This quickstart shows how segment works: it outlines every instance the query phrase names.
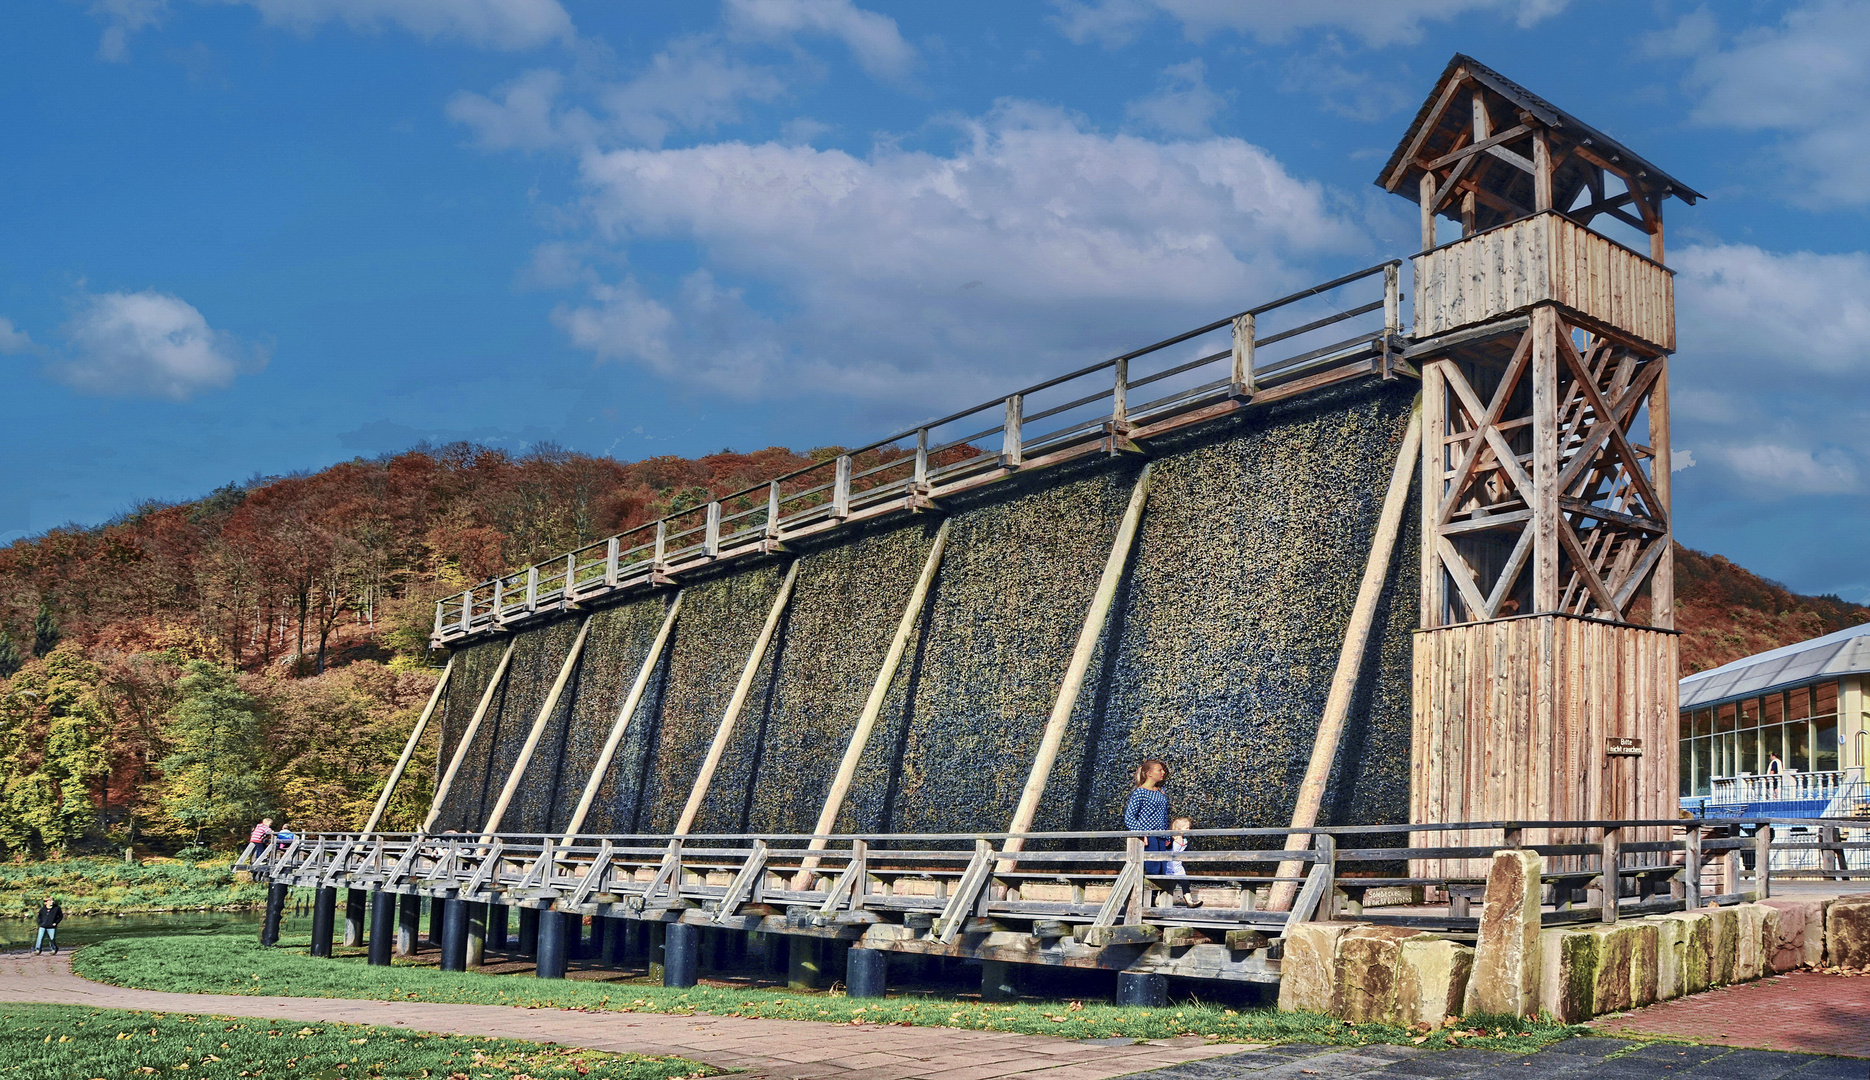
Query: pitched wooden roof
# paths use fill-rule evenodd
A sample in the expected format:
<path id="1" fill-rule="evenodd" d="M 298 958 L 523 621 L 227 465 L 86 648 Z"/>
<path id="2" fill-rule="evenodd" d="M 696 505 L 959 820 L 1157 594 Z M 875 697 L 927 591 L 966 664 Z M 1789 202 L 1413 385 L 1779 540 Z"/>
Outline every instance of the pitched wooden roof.
<path id="1" fill-rule="evenodd" d="M 1692 204 L 1703 195 L 1620 143 L 1469 56 L 1455 54 L 1375 182 L 1391 192 L 1411 192 L 1425 170 L 1423 165 L 1458 150 L 1473 137 L 1472 110 L 1460 106 L 1462 86 L 1482 87 L 1490 110 L 1510 111 L 1528 126 L 1544 127 L 1552 138 L 1555 160 L 1563 147 L 1570 151 L 1553 175 L 1554 205 L 1568 208 L 1602 166 L 1625 177 L 1657 198 L 1673 196 Z M 1524 207 L 1532 206 L 1532 178 L 1524 168 L 1491 168 L 1481 186 L 1505 202 Z M 1512 142 L 1531 139 L 1530 132 L 1499 143 L 1499 157 L 1525 157 L 1511 150 Z M 1495 131 L 1505 132 L 1510 121 L 1500 116 Z M 1507 220 L 1511 215 L 1495 206 L 1490 214 Z"/>

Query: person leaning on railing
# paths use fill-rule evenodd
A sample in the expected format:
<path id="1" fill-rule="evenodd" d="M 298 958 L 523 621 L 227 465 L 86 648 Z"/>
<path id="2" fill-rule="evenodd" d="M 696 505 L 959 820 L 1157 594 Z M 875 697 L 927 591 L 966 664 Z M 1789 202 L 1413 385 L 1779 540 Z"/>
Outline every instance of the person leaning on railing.
<path id="1" fill-rule="evenodd" d="M 1127 831 L 1165 833 L 1169 827 L 1169 799 L 1162 789 L 1169 777 L 1169 771 L 1162 761 L 1153 758 L 1144 760 L 1136 769 L 1134 775 L 1135 787 L 1124 808 L 1123 823 Z M 1168 849 L 1167 837 L 1158 835 L 1144 838 L 1146 851 L 1162 851 Z M 1164 862 L 1150 861 L 1144 863 L 1144 873 L 1149 876 L 1161 876 L 1164 871 Z"/>

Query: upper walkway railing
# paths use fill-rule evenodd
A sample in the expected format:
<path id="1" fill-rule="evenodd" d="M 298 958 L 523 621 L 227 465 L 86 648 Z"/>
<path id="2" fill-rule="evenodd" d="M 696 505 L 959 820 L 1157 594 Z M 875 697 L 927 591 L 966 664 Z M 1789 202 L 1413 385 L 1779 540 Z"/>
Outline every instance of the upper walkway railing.
<path id="1" fill-rule="evenodd" d="M 1861 768 L 1852 768 L 1843 770 L 1755 775 L 1713 779 L 1711 800 L 1714 805 L 1778 801 L 1832 801 L 1853 784 L 1861 785 Z"/>
<path id="2" fill-rule="evenodd" d="M 924 508 L 939 497 L 1090 453 L 1134 449 L 1136 441 L 1254 403 L 1289 397 L 1376 369 L 1388 374 L 1392 357 L 1400 352 L 1399 259 L 1335 279 L 1114 358 L 1053 378 L 569 552 L 561 558 L 480 583 L 436 604 L 432 641 L 438 647 L 617 591 L 663 582 L 698 565 L 772 551 L 785 540 L 832 529 L 847 522 Z"/>

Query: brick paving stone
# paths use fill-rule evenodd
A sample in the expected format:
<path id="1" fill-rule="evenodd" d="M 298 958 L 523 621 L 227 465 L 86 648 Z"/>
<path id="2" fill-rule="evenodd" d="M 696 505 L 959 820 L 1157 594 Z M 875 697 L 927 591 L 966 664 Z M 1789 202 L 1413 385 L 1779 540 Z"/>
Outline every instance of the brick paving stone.
<path id="1" fill-rule="evenodd" d="M 1742 984 L 1653 1005 L 1637 1011 L 1594 1021 L 1593 1026 L 1606 1033 L 1659 1036 L 1737 1047 L 1870 1057 L 1870 1027 L 1862 1019 L 1870 1014 L 1870 979 L 1833 976 L 1815 972 L 1794 972 L 1786 975 Z"/>

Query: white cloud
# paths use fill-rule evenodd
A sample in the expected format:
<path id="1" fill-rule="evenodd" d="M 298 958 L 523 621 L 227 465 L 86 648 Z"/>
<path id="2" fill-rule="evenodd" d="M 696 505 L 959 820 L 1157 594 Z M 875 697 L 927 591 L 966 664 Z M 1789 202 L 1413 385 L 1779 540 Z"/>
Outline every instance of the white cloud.
<path id="1" fill-rule="evenodd" d="M 725 0 L 724 17 L 729 29 L 739 34 L 771 41 L 782 41 L 799 34 L 812 33 L 833 37 L 843 42 L 864 69 L 875 78 L 902 79 L 915 62 L 915 51 L 901 36 L 896 22 L 888 16 L 860 9 L 849 0 Z"/>
<path id="2" fill-rule="evenodd" d="M 128 59 L 128 39 L 138 31 L 159 24 L 168 13 L 167 0 L 96 0 L 89 7 L 90 14 L 103 20 L 106 25 L 99 42 L 98 57 L 108 62 L 120 62 Z"/>
<path id="3" fill-rule="evenodd" d="M 704 131 L 740 120 L 743 101 L 769 101 L 783 94 L 786 85 L 769 69 L 739 62 L 706 37 L 680 38 L 652 57 L 645 69 L 631 80 L 588 88 L 598 115 L 579 106 L 560 103 L 568 88 L 565 76 L 553 70 L 532 70 L 497 89 L 493 98 L 470 92 L 457 93 L 445 107 L 449 117 L 473 130 L 480 144 L 491 149 L 575 148 L 624 144 L 658 146 L 675 131 Z"/>
<path id="4" fill-rule="evenodd" d="M 1062 112 L 1024 103 L 1004 103 L 983 119 L 960 121 L 963 139 L 950 155 L 881 148 L 864 157 L 798 145 L 719 143 L 683 149 L 588 152 L 580 164 L 587 214 L 599 237 L 622 248 L 641 239 L 695 244 L 712 274 L 688 279 L 666 297 L 637 280 L 595 288 L 588 303 L 563 309 L 557 319 L 578 345 L 603 357 L 637 361 L 672 377 L 735 393 L 796 392 L 830 383 L 839 394 L 904 402 L 954 401 L 1035 372 L 1052 371 L 1116 342 L 1135 340 L 1137 325 L 1164 326 L 1242 307 L 1311 275 L 1296 266 L 1321 254 L 1358 249 L 1365 235 L 1331 208 L 1322 187 L 1293 178 L 1268 152 L 1236 138 L 1166 142 L 1094 132 Z M 760 310 L 784 310 L 783 317 L 758 314 L 741 293 L 761 295 Z"/>
<path id="5" fill-rule="evenodd" d="M 1680 472 L 1693 467 L 1698 464 L 1691 449 L 1684 447 L 1676 447 L 1671 450 L 1670 461 L 1670 473 Z"/>
<path id="6" fill-rule="evenodd" d="M 0 354 L 15 354 L 28 351 L 34 347 L 28 334 L 15 328 L 9 319 L 0 316 Z"/>
<path id="7" fill-rule="evenodd" d="M 67 339 L 67 358 L 51 365 L 53 375 L 80 391 L 111 396 L 146 396 L 180 401 L 230 384 L 238 374 L 264 367 L 265 351 L 243 345 L 233 334 L 212 329 L 198 310 L 176 296 L 149 290 L 136 293 L 115 292 L 84 297 L 75 316 L 62 328 Z"/>
<path id="8" fill-rule="evenodd" d="M 1664 51 L 1683 42 L 1702 45 L 1687 82 L 1702 98 L 1691 116 L 1699 124 L 1781 134 L 1783 141 L 1778 149 L 1786 174 L 1794 185 L 1789 193 L 1793 201 L 1809 205 L 1870 205 L 1870 189 L 1861 180 L 1870 163 L 1870 45 L 1870 3 L 1863 0 L 1829 0 L 1790 10 L 1776 27 L 1755 27 L 1736 36 L 1727 50 L 1715 49 L 1704 13 L 1693 14 L 1651 46 Z"/>
<path id="9" fill-rule="evenodd" d="M 1202 136 L 1210 133 L 1212 121 L 1227 105 L 1226 98 L 1205 83 L 1205 64 L 1199 57 L 1164 69 L 1157 91 L 1126 105 L 1126 116 L 1133 121 L 1167 134 L 1181 136 Z"/>
<path id="10" fill-rule="evenodd" d="M 1054 0 L 1059 29 L 1076 44 L 1094 40 L 1111 47 L 1128 41 L 1146 23 L 1162 15 L 1177 20 L 1188 39 L 1199 40 L 1221 30 L 1247 34 L 1264 43 L 1284 43 L 1300 32 L 1321 29 L 1343 30 L 1373 47 L 1419 41 L 1426 23 L 1478 12 L 1510 14 L 1519 26 L 1530 26 L 1562 10 L 1570 0 L 1384 0 L 1379 4 L 1361 0 Z"/>
<path id="11" fill-rule="evenodd" d="M 427 39 L 451 39 L 486 48 L 505 50 L 523 50 L 575 37 L 571 18 L 557 0 L 224 0 L 257 8 L 266 22 L 308 33 L 331 21 L 341 21 L 356 31 L 374 32 L 389 24 Z"/>
<path id="12" fill-rule="evenodd" d="M 1772 253 L 1746 244 L 1681 247 L 1671 258 L 1677 267 L 1678 329 L 1681 351 L 1671 366 L 1671 404 L 1678 437 L 1694 446 L 1694 463 L 1715 469 L 1733 484 L 1763 498 L 1859 491 L 1870 462 L 1870 408 L 1862 389 L 1870 375 L 1870 254 Z"/>

